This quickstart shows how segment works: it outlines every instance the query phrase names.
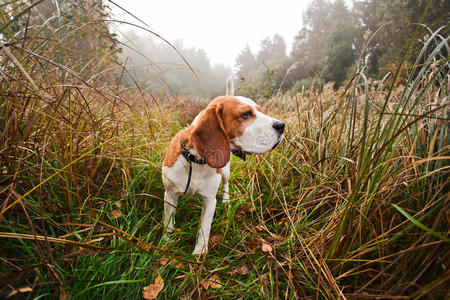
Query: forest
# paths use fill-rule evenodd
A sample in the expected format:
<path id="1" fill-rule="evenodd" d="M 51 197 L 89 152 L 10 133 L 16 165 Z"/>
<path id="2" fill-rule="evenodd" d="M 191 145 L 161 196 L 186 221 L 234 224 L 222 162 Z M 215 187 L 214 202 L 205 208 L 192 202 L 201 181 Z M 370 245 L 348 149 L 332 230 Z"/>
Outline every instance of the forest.
<path id="1" fill-rule="evenodd" d="M 0 297 L 10 299 L 340 299 L 445 299 L 449 296 L 450 218 L 450 121 L 449 0 L 311 0 L 300 16 L 303 23 L 289 48 L 281 33 L 263 39 L 258 50 L 244 45 L 233 66 L 212 63 L 204 49 L 184 45 L 183 40 L 168 40 L 113 0 L 1 0 L 0 13 Z M 186 125 L 215 97 L 224 94 L 227 76 L 234 75 L 236 94 L 252 98 L 262 107 L 262 111 L 286 123 L 285 138 L 273 152 L 250 156 L 244 161 L 232 157 L 229 204 L 223 204 L 220 190 L 207 255 L 192 256 L 202 205 L 200 198 L 189 196 L 180 199 L 173 238 L 164 241 L 162 163 L 171 138 Z M 112 14 L 112 8 L 121 10 L 134 20 L 125 22 Z M 117 30 L 118 25 L 128 25 L 126 32 Z"/>
<path id="2" fill-rule="evenodd" d="M 303 26 L 298 31 L 291 49 L 291 53 L 287 54 L 287 45 L 281 35 L 269 36 L 260 42 L 260 47 L 254 54 L 247 44 L 236 58 L 234 67 L 239 87 L 239 93 L 254 98 L 262 97 L 269 98 L 280 92 L 293 94 L 312 87 L 322 87 L 329 82 L 333 82 L 335 89 L 342 85 L 359 70 L 364 70 L 365 75 L 374 80 L 381 80 L 388 72 L 392 72 L 408 41 L 416 29 L 415 22 L 421 21 L 423 25 L 430 24 L 429 31 L 448 23 L 448 18 L 441 13 L 450 11 L 450 4 L 445 1 L 438 1 L 427 7 L 427 1 L 387 1 L 383 0 L 363 1 L 353 1 L 350 9 L 344 0 L 316 0 L 310 2 L 307 9 L 302 15 Z M 160 40 L 150 33 L 140 36 L 131 30 L 123 41 L 126 45 L 120 54 L 121 62 L 126 65 L 129 59 L 132 66 L 139 66 L 135 72 L 141 86 L 153 86 L 153 90 L 159 90 L 165 85 L 174 93 L 189 96 L 216 96 L 223 92 L 223 83 L 227 76 L 231 74 L 231 69 L 223 65 L 211 65 L 206 54 L 202 49 L 184 48 L 182 40 L 177 40 L 174 45 L 182 54 L 201 78 L 200 82 L 191 74 L 178 53 L 170 50 L 171 46 Z M 413 64 L 427 38 L 427 33 L 419 38 L 421 42 L 412 44 L 404 63 Z M 421 18 L 425 8 L 428 12 Z M 157 74 L 162 74 L 163 83 Z M 141 53 L 145 48 L 145 56 Z M 132 80 L 128 85 L 133 86 Z"/>

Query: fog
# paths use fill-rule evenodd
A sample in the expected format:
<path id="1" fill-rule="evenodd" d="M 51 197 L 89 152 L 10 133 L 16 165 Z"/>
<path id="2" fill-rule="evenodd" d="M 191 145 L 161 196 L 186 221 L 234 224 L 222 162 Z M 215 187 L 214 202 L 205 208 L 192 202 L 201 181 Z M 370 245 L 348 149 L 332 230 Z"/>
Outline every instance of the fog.
<path id="1" fill-rule="evenodd" d="M 224 93 L 226 78 L 232 73 L 230 68 L 226 67 L 222 64 L 211 64 L 204 50 L 193 47 L 185 47 L 182 40 L 177 40 L 172 43 L 167 43 L 156 37 L 149 34 L 144 35 L 138 34 L 134 31 L 128 31 L 121 41 L 123 43 L 122 51 L 119 55 L 119 59 L 126 68 L 127 72 L 124 78 L 124 83 L 128 86 L 132 87 L 138 85 L 142 88 L 155 92 L 162 93 L 162 92 L 174 95 L 213 97 Z"/>

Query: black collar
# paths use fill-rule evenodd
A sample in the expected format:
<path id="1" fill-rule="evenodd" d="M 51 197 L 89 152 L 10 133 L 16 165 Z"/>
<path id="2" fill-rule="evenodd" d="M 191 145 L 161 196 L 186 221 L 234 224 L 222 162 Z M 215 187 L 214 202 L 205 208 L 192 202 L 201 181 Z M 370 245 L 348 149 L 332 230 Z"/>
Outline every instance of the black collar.
<path id="1" fill-rule="evenodd" d="M 232 153 L 237 157 L 238 157 L 244 161 L 246 160 L 246 155 L 250 155 L 253 153 L 249 152 L 248 152 L 240 150 L 231 150 Z"/>
<path id="2" fill-rule="evenodd" d="M 186 147 L 182 139 L 182 137 L 180 137 L 180 145 L 182 149 L 182 154 L 186 159 L 189 162 L 193 162 L 199 164 L 206 164 L 206 161 L 202 159 L 198 159 L 194 154 L 190 153 L 189 149 Z"/>

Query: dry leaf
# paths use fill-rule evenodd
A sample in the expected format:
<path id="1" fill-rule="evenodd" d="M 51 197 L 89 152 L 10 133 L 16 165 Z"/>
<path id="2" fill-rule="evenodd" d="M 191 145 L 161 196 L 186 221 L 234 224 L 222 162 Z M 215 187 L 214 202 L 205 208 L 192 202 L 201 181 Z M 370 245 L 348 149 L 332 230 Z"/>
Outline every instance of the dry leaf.
<path id="1" fill-rule="evenodd" d="M 218 278 L 218 276 L 219 275 L 215 274 L 209 278 L 205 280 L 200 282 L 200 286 L 201 284 L 205 290 L 208 290 L 210 287 L 214 289 L 222 288 L 222 286 L 223 286 L 221 282 Z"/>
<path id="2" fill-rule="evenodd" d="M 165 266 L 167 263 L 167 258 L 161 258 L 159 262 L 161 265 Z"/>
<path id="3" fill-rule="evenodd" d="M 240 270 L 240 274 L 246 276 L 249 272 L 249 268 L 245 265 L 241 267 Z"/>
<path id="4" fill-rule="evenodd" d="M 162 278 L 160 274 L 158 272 L 158 275 L 154 283 L 148 286 L 143 288 L 143 298 L 146 299 L 156 299 L 158 295 L 162 290 L 164 286 L 164 283 Z"/>
<path id="5" fill-rule="evenodd" d="M 273 250 L 272 246 L 268 244 L 264 243 L 262 245 L 262 251 L 268 253 L 268 252 L 272 252 Z"/>
<path id="6" fill-rule="evenodd" d="M 172 266 L 173 266 L 178 269 L 185 269 L 185 267 L 181 262 L 177 263 L 179 261 L 175 260 L 173 260 L 168 264 Z"/>
<path id="7" fill-rule="evenodd" d="M 220 280 L 217 279 L 216 281 L 211 284 L 211 288 L 215 289 L 219 289 L 222 288 L 223 285 L 222 284 L 220 281 Z"/>
<path id="8" fill-rule="evenodd" d="M 175 264 L 175 268 L 179 269 L 182 268 L 180 269 L 185 269 L 184 265 L 180 262 L 180 264 L 179 262 L 176 266 Z"/>
<path id="9" fill-rule="evenodd" d="M 182 263 L 177 261 L 178 260 L 171 260 L 169 263 L 167 258 L 162 258 L 159 260 L 159 264 L 163 266 L 170 265 L 168 266 L 173 266 L 178 269 L 185 269 L 185 267 Z"/>
<path id="10" fill-rule="evenodd" d="M 245 265 L 242 266 L 234 270 L 228 272 L 228 274 L 233 275 L 231 276 L 237 275 L 239 274 L 244 276 L 248 274 L 249 272 L 249 270 L 247 266 Z"/>
<path id="11" fill-rule="evenodd" d="M 121 212 L 119 210 L 115 209 L 112 211 L 113 215 L 113 219 L 119 218 L 121 216 Z"/>

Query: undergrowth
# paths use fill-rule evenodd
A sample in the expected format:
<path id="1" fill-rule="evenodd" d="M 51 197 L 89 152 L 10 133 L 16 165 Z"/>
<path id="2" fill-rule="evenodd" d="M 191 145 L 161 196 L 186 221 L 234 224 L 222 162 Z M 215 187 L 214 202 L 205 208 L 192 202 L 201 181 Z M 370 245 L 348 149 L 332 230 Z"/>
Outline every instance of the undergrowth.
<path id="1" fill-rule="evenodd" d="M 329 83 L 321 91 L 276 96 L 269 100 L 255 99 L 268 113 L 287 123 L 285 140 L 274 152 L 252 157 L 245 162 L 233 158 L 230 182 L 231 201 L 228 206 L 219 204 L 213 220 L 209 254 L 199 258 L 191 256 L 201 209 L 200 200 L 194 197 L 181 199 L 177 213 L 175 238 L 167 243 L 162 240 L 163 191 L 160 168 L 165 150 L 172 136 L 192 120 L 209 100 L 199 101 L 139 90 L 125 90 L 120 83 L 126 68 L 118 66 L 111 52 L 93 59 L 81 71 L 69 46 L 64 47 L 66 35 L 55 33 L 42 39 L 42 31 L 31 31 L 20 41 L 7 34 L 12 19 L 2 13 L 2 34 L 11 40 L 0 45 L 0 193 L 1 200 L 0 227 L 0 295 L 34 299 L 57 297 L 76 299 L 108 298 L 119 299 L 142 298 L 142 288 L 151 284 L 160 275 L 165 285 L 159 298 L 314 298 L 418 298 L 441 299 L 448 295 L 449 227 L 449 81 L 448 39 L 445 28 L 432 32 L 414 66 L 405 68 L 400 60 L 398 70 L 377 82 L 366 79 L 362 70 L 345 86 L 335 91 Z M 79 24 L 75 31 L 90 28 Z"/>

